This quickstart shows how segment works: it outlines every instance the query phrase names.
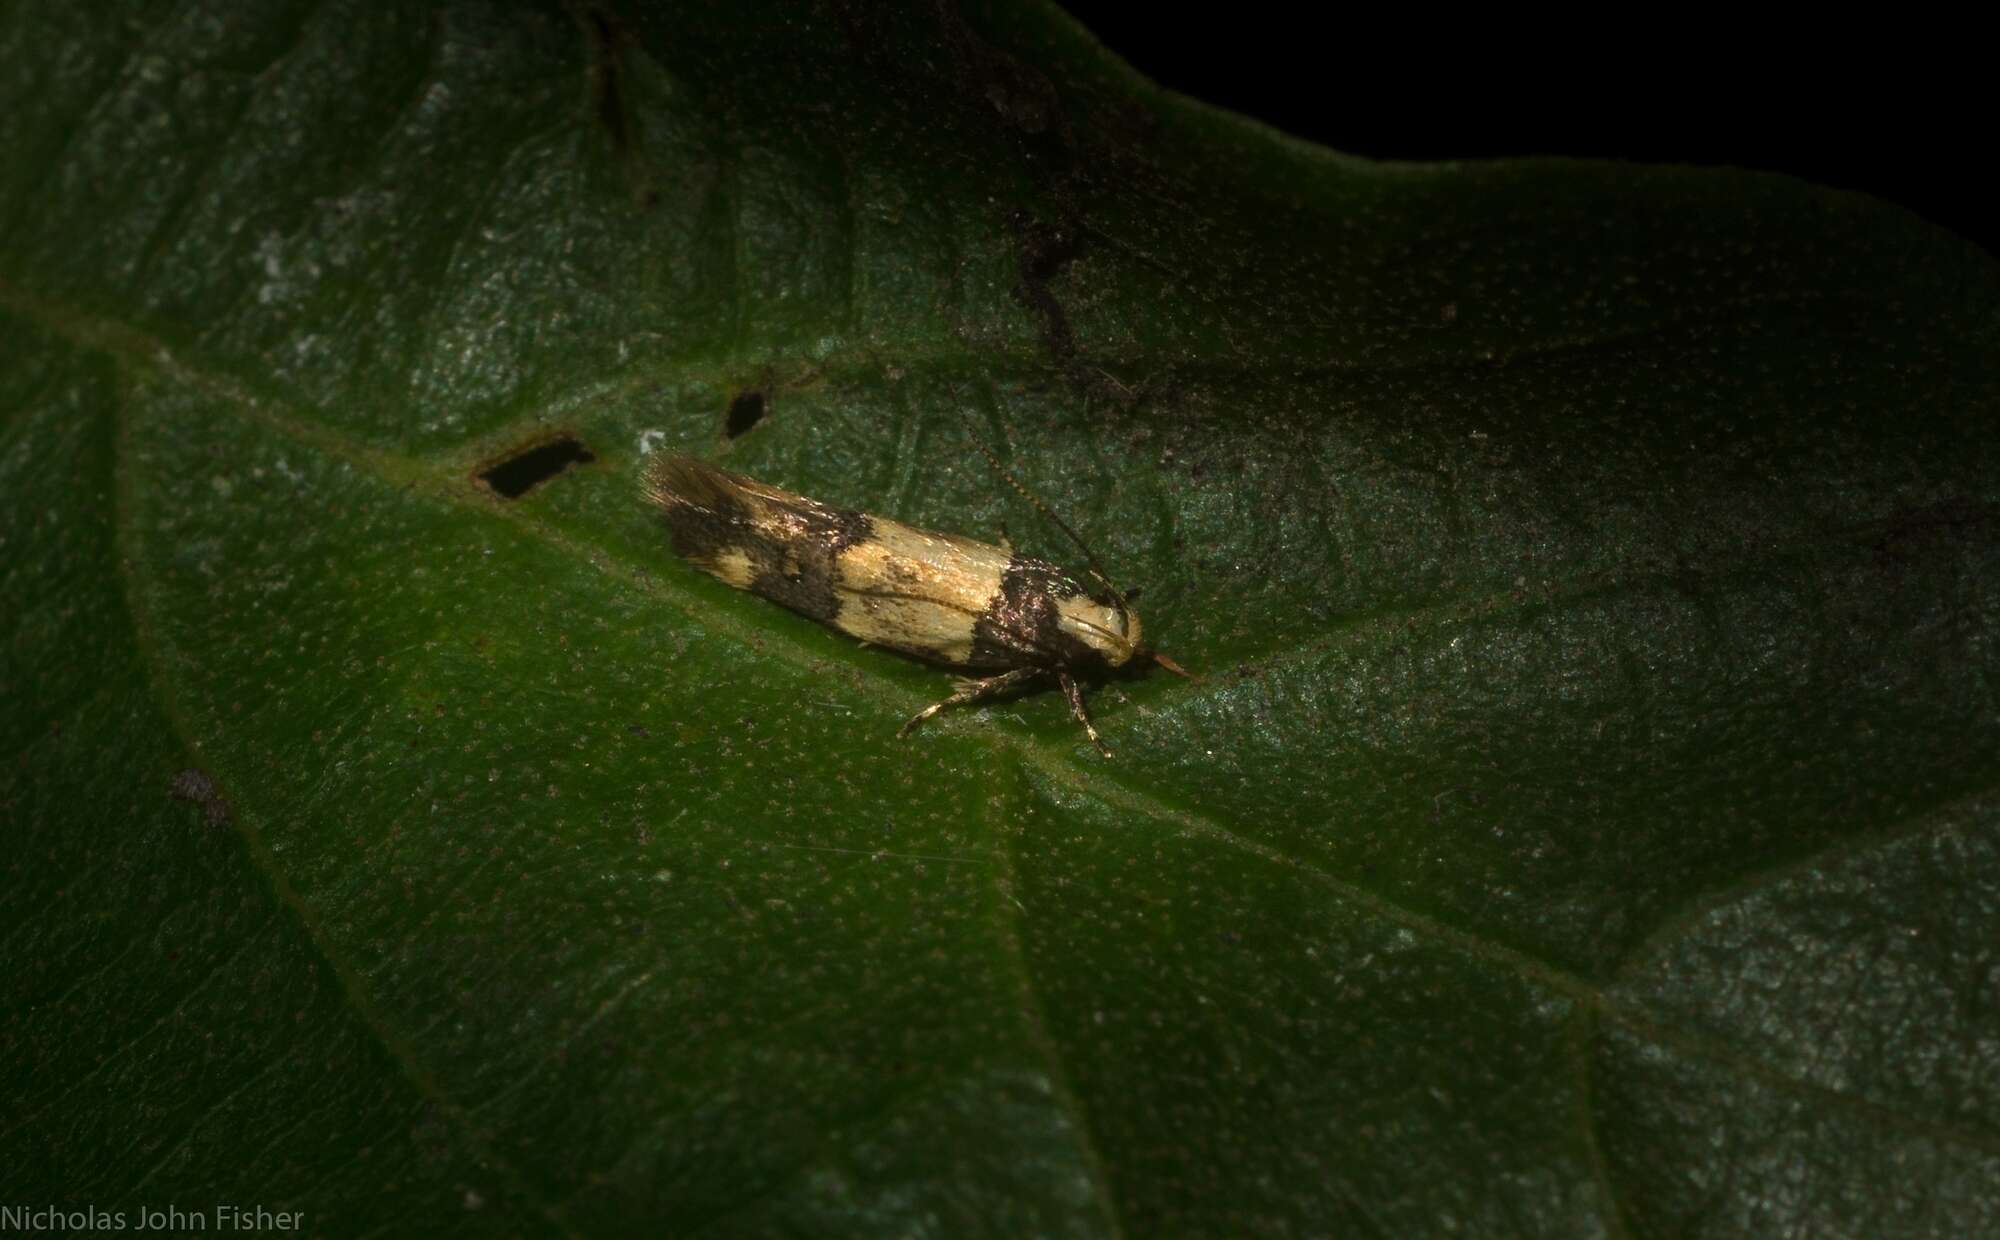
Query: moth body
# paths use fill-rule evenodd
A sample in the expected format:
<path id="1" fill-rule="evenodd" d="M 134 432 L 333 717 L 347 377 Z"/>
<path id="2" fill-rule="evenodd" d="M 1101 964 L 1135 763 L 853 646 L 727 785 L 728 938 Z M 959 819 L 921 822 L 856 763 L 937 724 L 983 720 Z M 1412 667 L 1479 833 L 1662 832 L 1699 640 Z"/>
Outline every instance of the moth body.
<path id="1" fill-rule="evenodd" d="M 655 459 L 646 476 L 646 497 L 663 513 L 676 551 L 696 567 L 733 586 L 774 601 L 848 635 L 953 669 L 985 674 L 910 721 L 904 732 L 947 705 L 978 700 L 1046 676 L 1056 679 L 1094 744 L 1105 749 L 1084 712 L 1075 674 L 1093 675 L 1127 666 L 1142 653 L 1140 619 L 1120 597 L 1093 591 L 1053 563 L 970 538 L 922 529 L 887 518 L 839 508 L 675 453 Z"/>

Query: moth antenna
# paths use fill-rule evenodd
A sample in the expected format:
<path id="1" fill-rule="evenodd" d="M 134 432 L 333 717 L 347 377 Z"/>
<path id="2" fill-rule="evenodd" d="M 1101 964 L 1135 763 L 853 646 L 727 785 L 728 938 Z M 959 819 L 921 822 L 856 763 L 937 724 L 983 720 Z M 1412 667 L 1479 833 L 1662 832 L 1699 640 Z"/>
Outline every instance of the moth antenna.
<path id="1" fill-rule="evenodd" d="M 1126 597 L 1110 579 L 1088 544 L 1041 499 L 1030 490 L 1004 466 L 994 452 L 975 437 L 974 443 L 1003 480 L 1065 534 L 1087 558 L 1090 574 L 1110 592 L 1122 608 L 1129 610 L 1130 605 Z"/>

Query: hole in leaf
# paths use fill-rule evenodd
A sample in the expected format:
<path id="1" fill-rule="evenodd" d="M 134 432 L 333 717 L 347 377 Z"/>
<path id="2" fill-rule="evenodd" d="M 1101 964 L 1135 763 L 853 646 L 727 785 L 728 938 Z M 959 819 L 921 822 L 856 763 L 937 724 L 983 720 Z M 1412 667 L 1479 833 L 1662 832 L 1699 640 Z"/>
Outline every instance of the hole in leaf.
<path id="1" fill-rule="evenodd" d="M 558 475 L 574 465 L 592 463 L 596 458 L 581 441 L 570 435 L 565 434 L 522 450 L 481 471 L 477 477 L 504 498 L 516 499 L 538 485 Z"/>
<path id="2" fill-rule="evenodd" d="M 766 401 L 763 392 L 752 391 L 739 394 L 732 400 L 727 413 L 725 433 L 728 438 L 735 439 L 752 429 L 766 414 Z"/>

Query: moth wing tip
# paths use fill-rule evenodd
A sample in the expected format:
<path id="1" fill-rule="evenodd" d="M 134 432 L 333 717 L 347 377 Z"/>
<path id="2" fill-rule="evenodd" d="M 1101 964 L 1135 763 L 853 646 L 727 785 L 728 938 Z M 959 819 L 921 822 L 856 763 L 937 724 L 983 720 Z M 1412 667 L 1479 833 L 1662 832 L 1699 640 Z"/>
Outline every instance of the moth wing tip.
<path id="1" fill-rule="evenodd" d="M 655 456 L 647 466 L 644 475 L 644 491 L 648 501 L 663 507 L 684 505 L 713 510 L 738 489 L 731 484 L 731 475 L 698 457 L 678 452 L 669 452 Z"/>

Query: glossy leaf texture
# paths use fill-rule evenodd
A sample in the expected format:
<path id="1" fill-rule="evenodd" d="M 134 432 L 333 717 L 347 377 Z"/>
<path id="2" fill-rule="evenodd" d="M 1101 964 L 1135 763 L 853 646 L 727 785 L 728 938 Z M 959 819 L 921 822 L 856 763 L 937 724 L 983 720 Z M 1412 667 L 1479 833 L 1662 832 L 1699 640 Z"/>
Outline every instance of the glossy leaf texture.
<path id="1" fill-rule="evenodd" d="M 1928 1236 L 2000 1231 L 2000 575 L 1996 266 L 1988 255 L 1884 203 L 1756 173 L 1558 161 L 1411 167 L 1346 159 L 1151 87 L 1050 7 L 17 2 L 0 14 L 0 694 L 4 694 L 0 1201 L 123 1210 L 264 1205 L 330 1234 Z M 1149 635 L 1202 680 L 1151 673 L 1096 689 L 1105 762 L 1046 692 L 894 731 L 947 680 L 687 570 L 637 495 L 645 455 L 680 449 L 833 502 L 1077 559 L 984 460 L 982 444 L 1067 517 L 1140 599 Z M 591 454 L 512 499 L 478 480 L 492 464 L 563 435 Z"/>

